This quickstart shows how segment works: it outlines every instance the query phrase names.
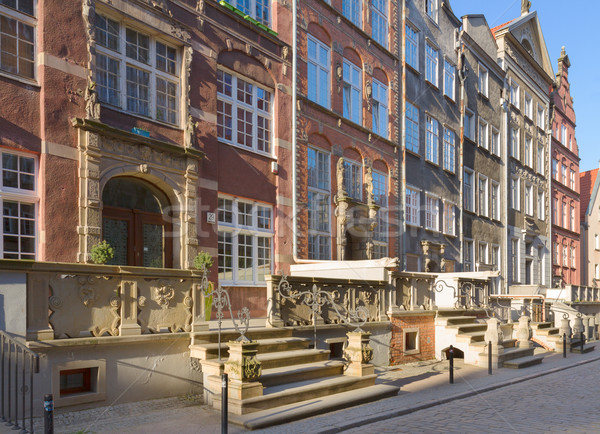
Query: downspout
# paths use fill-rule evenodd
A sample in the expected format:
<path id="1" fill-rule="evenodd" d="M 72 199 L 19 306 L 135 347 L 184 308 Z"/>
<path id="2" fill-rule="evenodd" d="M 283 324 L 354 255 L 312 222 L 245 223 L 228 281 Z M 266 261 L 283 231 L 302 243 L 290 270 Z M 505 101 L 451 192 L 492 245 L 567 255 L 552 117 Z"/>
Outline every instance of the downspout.
<path id="1" fill-rule="evenodd" d="M 401 270 L 407 270 L 407 263 L 406 254 L 407 250 L 406 221 L 405 211 L 406 209 L 406 111 L 406 65 L 405 60 L 406 22 L 406 6 L 405 1 L 402 1 L 401 24 L 401 31 L 402 39 L 400 43 L 401 75 L 401 106 L 399 111 L 402 115 L 401 120 L 401 157 L 402 159 L 400 168 L 401 172 L 399 209 L 398 216 L 400 220 L 401 254 Z"/>
<path id="2" fill-rule="evenodd" d="M 465 82 L 467 74 L 467 69 L 464 63 L 464 46 L 462 42 L 462 37 L 463 31 L 460 31 L 458 38 L 458 74 L 460 82 L 460 132 L 459 155 L 459 213 L 459 259 L 462 271 L 464 271 L 464 224 L 463 220 L 464 212 L 464 130 L 465 106 Z"/>
<path id="3" fill-rule="evenodd" d="M 501 186 L 504 190 L 502 193 L 503 200 L 501 204 L 502 208 L 502 222 L 504 226 L 503 239 L 504 251 L 502 255 L 502 270 L 504 270 L 502 294 L 508 294 L 508 283 L 509 279 L 508 258 L 509 247 L 512 249 L 512 244 L 509 246 L 508 241 L 508 231 L 509 189 L 510 182 L 509 178 L 508 167 L 509 163 L 508 158 L 509 134 L 508 127 L 508 105 L 505 97 L 507 94 L 506 78 L 505 77 L 502 94 L 500 100 L 500 104 L 502 112 L 502 125 L 501 129 L 503 132 L 502 154 L 503 168 L 502 174 L 504 181 Z M 503 71 L 506 72 L 506 68 L 503 63 Z"/>
<path id="4" fill-rule="evenodd" d="M 293 258 L 294 262 L 298 262 L 298 232 L 297 228 L 298 220 L 297 189 L 297 123 L 296 119 L 297 115 L 297 9 L 298 5 L 297 0 L 292 0 L 292 89 L 292 221 L 293 243 Z"/>

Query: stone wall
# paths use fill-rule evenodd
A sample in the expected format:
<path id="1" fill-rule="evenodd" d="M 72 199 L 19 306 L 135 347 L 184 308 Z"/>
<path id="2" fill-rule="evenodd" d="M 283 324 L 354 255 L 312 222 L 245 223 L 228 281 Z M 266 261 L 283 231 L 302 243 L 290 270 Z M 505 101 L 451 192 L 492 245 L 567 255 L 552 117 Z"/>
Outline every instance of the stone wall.
<path id="1" fill-rule="evenodd" d="M 435 358 L 435 328 L 434 324 L 435 316 L 435 312 L 429 311 L 423 311 L 421 312 L 399 313 L 391 315 L 392 333 L 390 348 L 390 365 L 395 365 L 417 361 L 430 360 Z M 407 333 L 416 332 L 417 332 L 417 348 L 412 350 L 404 348 L 406 344 L 405 339 Z M 408 342 L 410 347 L 411 342 Z"/>

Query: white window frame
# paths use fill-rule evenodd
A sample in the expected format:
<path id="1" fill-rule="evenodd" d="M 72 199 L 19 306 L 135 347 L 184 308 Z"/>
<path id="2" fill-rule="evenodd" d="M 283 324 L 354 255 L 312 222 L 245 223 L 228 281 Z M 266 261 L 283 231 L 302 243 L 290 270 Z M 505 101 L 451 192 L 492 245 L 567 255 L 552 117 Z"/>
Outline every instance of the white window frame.
<path id="1" fill-rule="evenodd" d="M 218 77 L 222 77 L 224 91 L 230 86 L 225 84 L 230 78 L 231 86 L 230 85 L 231 95 L 217 91 L 218 106 L 217 111 L 217 136 L 219 141 L 244 149 L 271 156 L 274 150 L 272 145 L 273 139 L 273 91 L 261 85 L 255 83 L 244 76 L 240 76 L 226 69 L 220 67 L 217 71 Z M 229 107 L 231 119 L 230 129 L 231 139 L 224 135 L 227 128 L 223 122 L 226 116 L 225 107 Z M 239 119 L 239 111 L 251 115 L 250 123 L 247 119 Z M 246 100 L 249 95 L 252 103 L 248 104 Z M 250 135 L 250 146 L 245 142 Z M 218 88 L 222 79 L 218 78 Z M 247 129 L 239 130 L 240 125 Z M 242 82 L 243 90 L 238 87 Z M 242 140 L 240 143 L 240 135 Z"/>
<path id="2" fill-rule="evenodd" d="M 419 155 L 419 109 L 411 103 L 407 101 L 406 104 L 405 116 L 406 134 L 406 149 L 414 153 Z"/>
<path id="3" fill-rule="evenodd" d="M 4 5 L 0 5 L 0 16 L 4 17 L 8 20 L 15 21 L 15 35 L 2 32 L 3 38 L 14 40 L 15 48 L 15 52 L 5 51 L 1 51 L 0 53 L 16 57 L 16 71 L 8 69 L 0 63 L 0 74 L 18 78 L 29 81 L 35 81 L 37 77 L 36 59 L 37 51 L 37 19 L 35 18 L 37 13 L 36 1 L 34 1 L 32 13 L 22 10 L 18 4 L 16 8 L 12 8 Z M 22 29 L 31 28 L 31 40 L 23 39 L 25 32 L 21 32 L 21 26 L 28 26 Z M 26 74 L 21 67 L 23 61 L 31 70 L 31 75 Z M 28 45 L 32 48 L 27 50 Z M 0 43 L 0 50 L 2 50 L 2 46 Z"/>
<path id="4" fill-rule="evenodd" d="M 331 69 L 330 58 L 330 48 L 309 33 L 307 36 L 307 65 L 308 69 L 307 76 L 307 95 L 308 99 L 326 108 L 330 109 L 330 73 Z M 310 44 L 315 45 L 315 53 L 311 56 Z M 327 59 L 321 59 L 323 53 Z M 311 68 L 315 72 L 311 74 Z"/>
<path id="5" fill-rule="evenodd" d="M 443 163 L 443 169 L 455 174 L 456 160 L 456 146 L 455 144 L 456 140 L 455 138 L 456 136 L 454 131 L 444 126 L 444 136 L 443 140 L 444 144 Z"/>
<path id="6" fill-rule="evenodd" d="M 371 0 L 372 26 L 372 36 L 375 41 L 387 49 L 388 46 L 388 18 L 389 13 L 388 8 L 388 0 Z"/>
<path id="7" fill-rule="evenodd" d="M 575 207 L 572 205 L 571 204 L 569 208 L 570 210 L 570 230 L 574 232 L 576 232 L 576 229 L 575 224 L 576 226 Z"/>
<path id="8" fill-rule="evenodd" d="M 539 189 L 538 188 L 537 209 L 537 215 L 539 220 L 545 220 L 545 193 L 543 190 Z"/>
<path id="9" fill-rule="evenodd" d="M 515 107 L 520 110 L 520 87 L 518 83 L 513 79 L 511 79 L 510 86 L 510 103 Z"/>
<path id="10" fill-rule="evenodd" d="M 491 183 L 490 199 L 491 209 L 491 218 L 497 221 L 500 221 L 501 215 L 501 196 L 500 183 L 496 181 L 492 180 Z"/>
<path id="11" fill-rule="evenodd" d="M 576 250 L 574 246 L 570 246 L 571 256 L 571 268 L 576 268 Z"/>
<path id="12" fill-rule="evenodd" d="M 456 207 L 454 203 L 442 200 L 443 206 L 443 233 L 447 235 L 456 236 Z"/>
<path id="13" fill-rule="evenodd" d="M 566 147 L 568 142 L 567 141 L 567 129 L 566 124 L 562 123 L 561 126 L 561 133 L 560 140 L 562 145 Z"/>
<path id="14" fill-rule="evenodd" d="M 533 185 L 529 183 L 526 183 L 525 188 L 525 213 L 529 216 L 533 216 L 534 214 L 534 200 Z"/>
<path id="15" fill-rule="evenodd" d="M 463 184 L 464 194 L 464 209 L 471 212 L 475 212 L 475 172 L 471 169 L 464 167 L 464 180 Z M 472 183 L 466 183 L 467 175 L 471 182 Z"/>
<path id="16" fill-rule="evenodd" d="M 180 127 L 182 122 L 181 115 L 181 47 L 177 47 L 167 41 L 155 36 L 156 32 L 133 25 L 122 19 L 103 13 L 97 15 L 118 24 L 118 35 L 110 32 L 110 36 L 117 36 L 117 46 L 113 48 L 105 47 L 100 42 L 96 42 L 96 58 L 94 75 L 97 86 L 98 96 L 102 103 L 131 115 L 137 116 Z M 158 61 L 157 44 L 161 44 L 168 49 L 176 51 L 172 72 L 160 70 Z M 147 51 L 140 45 L 133 45 L 127 41 L 127 31 L 135 32 L 137 40 L 140 36 L 148 39 L 147 63 L 139 59 L 140 53 Z M 162 110 L 159 105 L 160 98 L 158 84 L 159 80 L 175 87 L 172 94 L 165 93 L 165 98 L 175 99 L 171 103 L 166 101 Z M 129 86 L 131 76 L 127 71 L 135 71 L 139 74 L 148 74 L 148 82 L 136 82 L 134 87 Z M 117 65 L 117 71 L 100 69 L 101 57 Z M 129 102 L 148 106 L 148 113 L 141 109 L 134 109 L 129 106 Z M 118 88 L 109 88 L 110 81 L 108 74 L 118 83 Z M 138 59 L 128 56 L 127 47 L 132 47 Z M 171 65 L 174 60 L 167 57 L 161 56 L 165 60 L 165 65 Z M 107 74 L 107 83 L 102 83 L 101 74 Z M 104 95 L 105 89 L 112 92 L 113 98 Z M 96 26 L 96 33 L 104 30 Z M 164 117 L 174 115 L 175 119 L 168 119 Z M 135 92 L 130 94 L 128 90 L 134 88 Z M 164 109 L 166 107 L 166 114 L 161 114 Z M 147 99 L 142 95 L 147 92 Z M 136 80 L 141 76 L 136 75 Z"/>
<path id="17" fill-rule="evenodd" d="M 355 25 L 360 28 L 362 28 L 362 0 L 343 0 L 342 9 L 343 15 Z"/>
<path id="18" fill-rule="evenodd" d="M 463 242 L 463 271 L 469 272 L 470 271 L 474 271 L 474 241 L 471 239 L 467 239 L 465 238 Z"/>
<path id="19" fill-rule="evenodd" d="M 468 138 L 473 141 L 475 141 L 475 114 L 469 109 L 465 109 L 464 122 L 464 136 Z"/>
<path id="20" fill-rule="evenodd" d="M 0 208 L 2 212 L 0 216 L 2 224 L 0 228 L 0 258 L 13 259 L 26 259 L 33 260 L 37 259 L 39 247 L 38 231 L 39 227 L 39 195 L 38 191 L 39 173 L 38 158 L 32 154 L 10 150 L 2 148 L 0 152 Z M 4 215 L 5 210 L 4 202 L 17 203 L 18 215 Z M 5 237 L 16 238 L 18 250 L 5 251 Z M 4 171 L 14 174 L 17 184 L 16 188 L 4 184 L 5 179 Z M 33 206 L 33 217 L 22 214 L 21 205 Z M 8 225 L 7 219 L 16 221 L 15 232 L 4 232 Z M 22 241 L 33 240 L 33 251 L 24 251 Z M 23 170 L 21 159 L 32 162 L 32 171 Z M 10 169 L 4 159 L 12 159 L 16 158 L 16 170 Z M 30 180 L 33 189 L 22 188 L 21 183 L 24 178 Z M 25 222 L 33 222 L 33 234 L 23 233 L 28 226 Z"/>
<path id="21" fill-rule="evenodd" d="M 425 193 L 425 220 L 424 225 L 425 229 L 431 230 L 437 232 L 439 231 L 439 197 L 436 196 L 429 193 Z"/>
<path id="22" fill-rule="evenodd" d="M 435 164 L 439 164 L 439 122 L 434 118 L 428 114 L 426 114 L 426 150 L 425 154 L 426 160 Z"/>
<path id="23" fill-rule="evenodd" d="M 271 2 L 268 0 L 225 0 L 233 6 L 267 27 L 270 27 L 271 17 Z M 259 8 L 262 13 L 263 14 L 259 14 Z M 267 12 L 265 17 L 264 11 Z"/>
<path id="24" fill-rule="evenodd" d="M 405 29 L 406 36 L 405 57 L 405 62 L 415 70 L 418 71 L 419 69 L 419 35 L 420 31 L 411 25 L 406 24 Z"/>
<path id="25" fill-rule="evenodd" d="M 537 125 L 540 129 L 544 130 L 546 125 L 545 116 L 545 109 L 542 105 L 538 104 L 537 109 Z"/>
<path id="26" fill-rule="evenodd" d="M 595 239 L 594 248 L 596 250 L 600 250 L 600 236 L 599 234 L 595 234 L 594 239 Z"/>
<path id="27" fill-rule="evenodd" d="M 444 58 L 444 95 L 451 99 L 453 102 L 455 99 L 455 86 L 456 68 L 454 64 L 450 62 L 447 58 Z"/>
<path id="28" fill-rule="evenodd" d="M 568 182 L 567 177 L 567 169 L 568 169 L 567 165 L 563 163 L 561 166 L 561 183 L 566 186 L 568 185 L 567 182 Z"/>
<path id="29" fill-rule="evenodd" d="M 552 159 L 552 165 L 551 169 L 552 171 L 552 175 L 551 173 L 552 178 L 558 181 L 560 180 L 558 169 L 559 167 L 559 162 L 557 159 L 553 158 Z"/>
<path id="30" fill-rule="evenodd" d="M 388 137 L 388 87 L 381 82 L 374 78 L 373 79 L 372 113 L 372 128 L 374 133 L 387 139 Z"/>
<path id="31" fill-rule="evenodd" d="M 478 262 L 481 266 L 481 264 L 485 265 L 489 264 L 489 242 L 479 241 L 478 244 Z"/>
<path id="32" fill-rule="evenodd" d="M 481 117 L 479 117 L 479 129 L 478 140 L 479 146 L 487 150 L 489 150 L 489 125 L 487 121 L 486 121 Z"/>
<path id="33" fill-rule="evenodd" d="M 330 154 L 320 149 L 313 147 L 308 147 L 307 161 L 308 159 L 307 168 L 309 173 L 307 189 L 309 194 L 308 201 L 308 255 L 309 259 L 314 259 L 327 260 L 331 258 L 331 205 L 330 200 L 331 190 L 331 183 Z M 313 158 L 315 171 L 312 177 L 311 174 L 312 162 Z M 321 213 L 326 220 L 321 221 L 320 217 Z M 311 197 L 314 197 L 316 203 L 312 203 Z M 324 205 L 324 211 L 318 207 Z M 314 205 L 318 206 L 314 209 L 310 208 Z M 314 152 L 314 158 L 310 156 Z"/>
<path id="34" fill-rule="evenodd" d="M 501 254 L 500 245 L 496 244 L 490 244 L 490 265 L 494 266 L 496 271 L 500 271 L 501 267 Z"/>
<path id="35" fill-rule="evenodd" d="M 406 186 L 406 197 L 405 201 L 406 205 L 405 216 L 406 224 L 413 226 L 420 226 L 420 190 Z"/>
<path id="36" fill-rule="evenodd" d="M 485 97 L 489 99 L 489 74 L 488 69 L 484 67 L 480 62 L 478 65 L 478 89 L 480 94 Z"/>
<path id="37" fill-rule="evenodd" d="M 488 177 L 478 173 L 478 183 L 477 187 L 478 197 L 478 207 L 479 215 L 486 217 L 489 217 L 489 182 Z"/>
<path id="38" fill-rule="evenodd" d="M 362 125 L 362 69 L 344 57 L 343 62 L 343 116 L 355 123 Z"/>
<path id="39" fill-rule="evenodd" d="M 533 140 L 530 136 L 526 135 L 525 139 L 524 148 L 524 165 L 529 167 L 533 169 Z"/>
<path id="40" fill-rule="evenodd" d="M 570 171 L 570 186 L 571 190 L 575 191 L 576 189 L 576 180 L 575 171 L 571 170 Z"/>
<path id="41" fill-rule="evenodd" d="M 266 276 L 272 272 L 273 262 L 273 239 L 274 235 L 273 226 L 274 218 L 272 205 L 266 203 L 248 200 L 226 195 L 219 195 L 219 200 L 231 201 L 232 222 L 218 221 L 219 238 L 222 234 L 229 234 L 231 238 L 231 267 L 232 279 L 221 278 L 221 271 L 224 266 L 219 260 L 219 284 L 266 286 L 266 282 L 260 278 L 261 258 L 261 250 L 268 249 L 268 269 L 264 269 L 262 276 Z M 251 254 L 250 258 L 252 262 L 251 279 L 244 279 L 239 268 L 240 260 L 248 256 L 240 257 L 240 248 L 245 244 L 241 244 L 241 237 L 250 238 L 251 242 Z M 240 222 L 239 205 L 250 206 L 251 214 L 251 225 Z M 269 211 L 269 228 L 262 227 L 259 223 L 264 218 L 260 215 L 262 210 Z M 259 245 L 268 239 L 268 247 Z M 223 250 L 221 245 L 219 250 Z"/>
<path id="42" fill-rule="evenodd" d="M 511 177 L 510 182 L 510 204 L 511 208 L 515 210 L 520 211 L 520 178 L 516 175 Z"/>
<path id="43" fill-rule="evenodd" d="M 544 154 L 545 148 L 543 144 L 538 144 L 537 149 L 537 172 L 542 175 L 544 176 L 545 175 Z"/>
<path id="44" fill-rule="evenodd" d="M 500 133 L 496 128 L 492 127 L 491 132 L 491 138 L 490 149 L 491 153 L 497 156 L 500 156 Z"/>
<path id="45" fill-rule="evenodd" d="M 520 282 L 520 242 L 519 238 L 513 237 L 511 240 L 511 250 L 510 263 L 512 272 L 510 276 L 512 283 Z"/>
<path id="46" fill-rule="evenodd" d="M 524 115 L 530 119 L 531 120 L 533 120 L 533 101 L 532 97 L 528 92 L 524 92 Z"/>
<path id="47" fill-rule="evenodd" d="M 437 24 L 438 20 L 438 0 L 426 0 L 426 6 L 425 4 L 426 9 L 425 11 L 427 16 L 431 19 Z"/>
<path id="48" fill-rule="evenodd" d="M 437 89 L 438 85 L 439 51 L 436 47 L 429 42 L 427 42 L 425 51 L 426 55 L 426 72 L 425 76 L 426 80 L 433 84 Z"/>
<path id="49" fill-rule="evenodd" d="M 362 201 L 363 173 L 363 167 L 361 163 L 347 159 L 344 159 L 344 187 L 349 197 L 358 201 Z"/>
<path id="50" fill-rule="evenodd" d="M 510 148 L 511 154 L 510 152 L 511 157 L 516 158 L 514 159 L 520 160 L 520 129 L 518 128 L 511 127 L 510 130 Z"/>

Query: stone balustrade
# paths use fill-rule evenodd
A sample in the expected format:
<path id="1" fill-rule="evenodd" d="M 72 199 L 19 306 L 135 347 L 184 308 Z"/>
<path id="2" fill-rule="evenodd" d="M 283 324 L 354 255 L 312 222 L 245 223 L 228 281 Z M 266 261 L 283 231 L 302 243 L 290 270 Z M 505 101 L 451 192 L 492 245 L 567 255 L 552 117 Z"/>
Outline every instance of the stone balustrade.
<path id="1" fill-rule="evenodd" d="M 202 275 L 198 271 L 81 264 L 32 262 L 1 260 L 0 273 L 18 273 L 26 278 L 26 340 L 46 340 L 109 336 L 125 336 L 160 333 L 188 332 L 206 330 L 208 326 L 204 319 L 204 304 L 202 286 Z"/>

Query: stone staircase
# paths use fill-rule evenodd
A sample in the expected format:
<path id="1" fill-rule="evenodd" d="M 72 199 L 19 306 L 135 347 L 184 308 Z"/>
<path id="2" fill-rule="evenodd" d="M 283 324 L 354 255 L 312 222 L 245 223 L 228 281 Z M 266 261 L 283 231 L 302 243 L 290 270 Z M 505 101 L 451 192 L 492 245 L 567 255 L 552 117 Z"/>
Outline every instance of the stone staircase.
<path id="1" fill-rule="evenodd" d="M 233 396 L 230 387 L 228 403 L 229 421 L 253 429 L 291 421 L 396 395 L 400 388 L 375 383 L 376 377 L 370 364 L 360 377 L 351 374 L 346 368 L 347 362 L 339 359 L 330 359 L 330 350 L 308 348 L 312 340 L 292 336 L 293 330 L 289 328 L 260 328 L 251 330 L 245 335 L 256 343 L 256 358 L 261 364 L 262 373 L 243 395 Z M 217 332 L 212 331 L 195 333 L 190 348 L 191 357 L 199 359 L 202 366 L 205 391 L 205 402 L 219 410 L 221 406 L 221 375 L 229 355 L 229 341 L 240 337 L 236 332 L 223 332 L 221 336 L 221 361 L 217 356 L 219 347 Z"/>
<path id="2" fill-rule="evenodd" d="M 561 336 L 558 328 L 552 326 L 552 323 L 549 322 L 533 323 L 532 328 L 534 332 L 534 340 L 546 348 L 552 350 L 559 352 L 563 352 L 563 345 Z M 569 345 L 569 351 L 575 353 L 582 353 L 580 336 L 576 333 L 571 339 Z M 594 351 L 595 347 L 595 343 L 588 343 L 584 343 L 583 349 L 583 353 Z"/>
<path id="3" fill-rule="evenodd" d="M 481 366 L 488 366 L 487 343 L 485 337 L 488 326 L 482 317 L 483 311 L 467 311 L 455 310 L 449 311 L 439 310 L 435 321 L 436 331 L 436 350 L 446 348 L 451 344 L 463 352 L 464 356 L 464 363 Z M 505 337 L 502 342 L 492 350 L 492 367 L 523 368 L 541 363 L 542 357 L 534 357 L 534 348 L 518 347 L 516 339 L 512 339 L 512 324 L 502 324 L 501 328 Z"/>

